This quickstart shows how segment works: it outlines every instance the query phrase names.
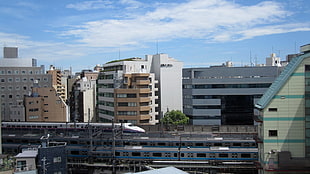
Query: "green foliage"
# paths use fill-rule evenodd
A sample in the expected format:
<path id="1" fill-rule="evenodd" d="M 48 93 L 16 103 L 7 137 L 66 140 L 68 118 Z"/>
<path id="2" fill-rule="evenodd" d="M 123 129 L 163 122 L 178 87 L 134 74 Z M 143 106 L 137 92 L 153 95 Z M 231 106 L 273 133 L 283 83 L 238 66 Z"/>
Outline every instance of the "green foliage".
<path id="1" fill-rule="evenodd" d="M 179 125 L 183 125 L 188 123 L 189 119 L 186 115 L 179 110 L 171 110 L 173 111 L 169 111 L 165 113 L 164 118 L 161 119 L 161 123 L 162 122 L 165 124 Z"/>

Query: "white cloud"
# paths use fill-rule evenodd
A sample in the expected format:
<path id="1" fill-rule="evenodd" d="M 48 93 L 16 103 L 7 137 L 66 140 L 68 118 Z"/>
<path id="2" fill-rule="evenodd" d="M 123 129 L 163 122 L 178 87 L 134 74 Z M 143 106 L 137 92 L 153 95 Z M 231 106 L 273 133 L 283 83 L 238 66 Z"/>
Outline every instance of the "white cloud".
<path id="1" fill-rule="evenodd" d="M 112 8 L 111 3 L 112 5 L 112 2 L 108 0 L 96 0 L 92 1 L 85 1 L 73 4 L 69 4 L 65 7 L 75 9 L 80 11 L 85 10 L 101 9 L 108 8 Z"/>
<path id="2" fill-rule="evenodd" d="M 210 0 L 206 1 L 196 0 L 190 0 L 180 4 L 172 3 L 159 4 L 153 10 L 146 11 L 140 15 L 133 13 L 129 18 L 106 19 L 87 22 L 63 33 L 63 36 L 74 36 L 78 42 L 85 44 L 91 47 L 110 47 L 133 46 L 157 40 L 162 41 L 168 41 L 177 38 L 183 38 L 204 39 L 210 42 L 220 42 L 241 40 L 273 33 L 282 33 L 294 31 L 294 26 L 281 28 L 285 18 L 292 14 L 284 10 L 280 3 L 269 1 L 263 2 L 250 6 L 244 6 L 229 1 L 221 0 Z M 144 6 L 139 2 L 131 0 L 122 0 L 122 3 L 136 3 L 140 6 Z M 278 31 L 274 32 L 274 25 L 278 27 Z"/>

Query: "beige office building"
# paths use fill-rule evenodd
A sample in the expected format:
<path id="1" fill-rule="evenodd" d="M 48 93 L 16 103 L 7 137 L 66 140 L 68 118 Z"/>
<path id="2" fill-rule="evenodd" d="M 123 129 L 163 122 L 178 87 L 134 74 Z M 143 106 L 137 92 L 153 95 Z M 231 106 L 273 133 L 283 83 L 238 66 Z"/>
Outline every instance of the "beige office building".
<path id="1" fill-rule="evenodd" d="M 31 122 L 68 122 L 69 120 L 68 106 L 66 104 L 62 99 L 57 93 L 55 89 L 53 87 L 45 88 L 39 88 L 35 87 L 32 89 L 32 93 L 30 96 L 26 96 L 25 99 L 26 117 L 26 121 Z"/>

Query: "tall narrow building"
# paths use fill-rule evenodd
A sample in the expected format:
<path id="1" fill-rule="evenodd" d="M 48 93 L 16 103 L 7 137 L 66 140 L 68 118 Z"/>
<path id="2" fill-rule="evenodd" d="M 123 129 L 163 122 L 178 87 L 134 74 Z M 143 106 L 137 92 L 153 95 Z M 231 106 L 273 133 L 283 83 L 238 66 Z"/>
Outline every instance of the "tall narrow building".
<path id="1" fill-rule="evenodd" d="M 167 54 L 159 54 L 155 55 L 147 55 L 145 59 L 137 58 L 132 58 L 105 63 L 102 70 L 99 75 L 97 85 L 97 105 L 99 120 L 104 121 L 129 122 L 142 125 L 154 125 L 158 122 L 162 114 L 170 110 L 182 110 L 182 92 L 181 83 L 182 63 L 172 58 L 169 58 Z"/>

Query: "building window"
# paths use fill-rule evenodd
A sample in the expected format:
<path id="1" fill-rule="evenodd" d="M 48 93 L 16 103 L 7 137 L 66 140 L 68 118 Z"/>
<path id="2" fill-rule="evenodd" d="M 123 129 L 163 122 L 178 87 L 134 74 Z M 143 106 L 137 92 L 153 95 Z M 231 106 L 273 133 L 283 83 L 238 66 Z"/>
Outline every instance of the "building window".
<path id="1" fill-rule="evenodd" d="M 268 108 L 268 111 L 271 112 L 277 112 L 277 108 Z"/>
<path id="2" fill-rule="evenodd" d="M 269 130 L 269 135 L 270 137 L 274 137 L 278 136 L 278 134 L 277 130 Z"/>
<path id="3" fill-rule="evenodd" d="M 3 82 L 5 82 L 5 79 L 3 77 L 0 81 Z"/>
<path id="4" fill-rule="evenodd" d="M 40 117 L 38 116 L 29 116 L 29 119 L 38 119 Z"/>
<path id="5" fill-rule="evenodd" d="M 61 157 L 54 157 L 53 161 L 54 163 L 58 163 L 61 162 Z"/>

